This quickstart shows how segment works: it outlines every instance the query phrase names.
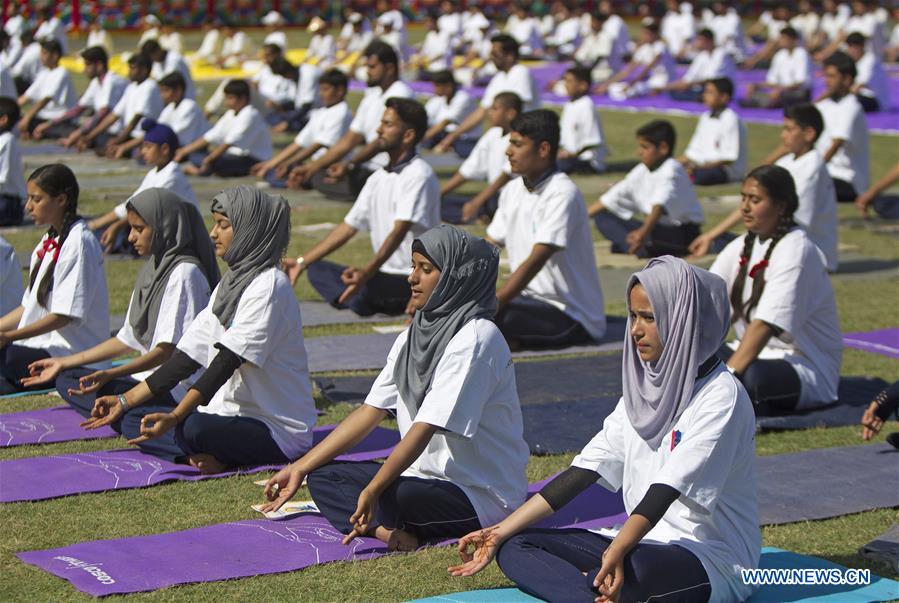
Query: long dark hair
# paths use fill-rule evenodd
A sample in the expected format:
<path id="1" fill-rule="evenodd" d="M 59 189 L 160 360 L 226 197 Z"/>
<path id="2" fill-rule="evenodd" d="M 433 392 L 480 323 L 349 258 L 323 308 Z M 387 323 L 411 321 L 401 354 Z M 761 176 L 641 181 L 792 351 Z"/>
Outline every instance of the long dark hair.
<path id="1" fill-rule="evenodd" d="M 793 216 L 798 207 L 798 197 L 794 181 L 790 173 L 782 167 L 773 165 L 765 165 L 753 169 L 744 180 L 754 179 L 769 196 L 774 204 L 783 207 L 784 211 L 778 223 L 763 260 L 753 267 L 749 267 L 753 246 L 757 235 L 751 232 L 747 232 L 740 258 L 740 268 L 731 290 L 730 297 L 732 308 L 732 321 L 735 322 L 742 318 L 749 320 L 749 313 L 758 304 L 765 287 L 764 275 L 771 255 L 776 245 L 795 225 Z M 750 298 L 744 303 L 742 298 L 747 272 L 753 280 Z"/>
<path id="2" fill-rule="evenodd" d="M 75 175 L 70 168 L 60 163 L 43 165 L 34 170 L 28 178 L 28 182 L 34 182 L 39 188 L 52 197 L 65 195 L 66 199 L 61 232 L 58 232 L 51 226 L 47 234 L 51 238 L 59 236 L 59 248 L 63 245 L 69 233 L 70 228 L 77 220 L 77 205 L 79 194 L 79 186 Z M 37 289 L 37 300 L 40 305 L 46 308 L 47 297 L 53 288 L 56 259 L 55 253 L 50 259 L 52 263 L 44 275 Z M 45 255 L 41 262 L 36 264 L 30 275 L 29 289 L 33 288 Z"/>

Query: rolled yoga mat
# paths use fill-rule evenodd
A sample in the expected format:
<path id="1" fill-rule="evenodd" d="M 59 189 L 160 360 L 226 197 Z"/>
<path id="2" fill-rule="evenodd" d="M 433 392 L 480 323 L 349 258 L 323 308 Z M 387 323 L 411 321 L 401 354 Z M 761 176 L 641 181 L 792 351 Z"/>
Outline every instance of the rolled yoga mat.
<path id="1" fill-rule="evenodd" d="M 848 333 L 843 336 L 843 342 L 845 346 L 890 357 L 899 359 L 899 327 L 883 329 L 867 332 Z"/>
<path id="2" fill-rule="evenodd" d="M 36 501 L 77 494 L 146 487 L 170 481 L 197 481 L 234 475 L 238 473 L 247 474 L 278 468 L 274 465 L 248 468 L 211 475 L 203 474 L 189 465 L 178 464 L 142 453 L 136 448 L 64 455 L 46 456 L 0 461 L 0 502 Z M 345 455 L 339 456 L 340 460 L 371 460 L 387 457 L 400 439 L 397 431 L 378 427 L 362 442 Z M 333 425 L 316 428 L 314 442 L 318 443 L 334 429 Z"/>
<path id="3" fill-rule="evenodd" d="M 307 514 L 277 521 L 262 519 L 241 521 L 164 534 L 88 542 L 55 549 L 18 553 L 20 559 L 68 581 L 78 590 L 96 596 L 149 591 L 179 584 L 207 582 L 299 570 L 314 565 L 337 561 L 354 561 L 387 555 L 383 542 L 370 538 L 355 538 L 349 546 L 341 544 L 343 537 L 319 514 Z M 621 497 L 593 485 L 565 508 L 543 523 L 543 527 L 607 527 L 625 520 Z M 529 488 L 532 493 L 538 491 L 546 482 L 541 482 Z M 438 545 L 449 545 L 454 541 L 444 541 Z"/>
<path id="4" fill-rule="evenodd" d="M 899 582 L 871 574 L 871 584 L 863 585 L 767 585 L 760 587 L 746 603 L 864 603 L 890 601 L 899 598 Z M 760 569 L 813 570 L 836 570 L 844 573 L 848 568 L 824 559 L 771 547 L 763 547 L 759 565 Z M 412 603 L 528 603 L 540 601 L 515 588 L 500 588 L 453 593 L 420 599 Z"/>
<path id="5" fill-rule="evenodd" d="M 86 430 L 79 425 L 85 419 L 70 407 L 62 406 L 53 408 L 34 410 L 0 415 L 0 448 L 30 444 L 42 444 L 77 440 L 100 439 L 119 436 L 113 429 L 106 427 L 93 430 Z"/>
<path id="6" fill-rule="evenodd" d="M 894 572 L 899 573 L 899 525 L 894 524 L 891 529 L 877 537 L 859 549 L 859 554 L 868 559 L 887 564 Z"/>

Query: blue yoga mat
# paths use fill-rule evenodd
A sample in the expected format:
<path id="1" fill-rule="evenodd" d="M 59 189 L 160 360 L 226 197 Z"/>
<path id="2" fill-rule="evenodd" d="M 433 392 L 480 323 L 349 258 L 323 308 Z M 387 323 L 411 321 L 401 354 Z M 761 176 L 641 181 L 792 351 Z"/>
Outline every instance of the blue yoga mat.
<path id="1" fill-rule="evenodd" d="M 28 391 L 18 392 L 2 395 L 0 395 L 0 400 L 5 399 L 9 399 L 22 397 L 29 396 L 44 395 L 56 391 L 54 387 L 49 389 L 36 390 Z"/>
<path id="2" fill-rule="evenodd" d="M 899 598 L 899 582 L 871 574 L 871 584 L 860 586 L 766 586 L 759 588 L 753 596 L 749 599 L 749 603 L 863 603 L 889 601 Z M 760 569 L 781 569 L 846 570 L 847 568 L 824 559 L 800 554 L 772 547 L 763 547 L 760 563 Z M 526 603 L 540 601 L 514 588 L 478 590 L 441 595 L 417 600 L 417 603 L 427 602 L 480 603 Z"/>

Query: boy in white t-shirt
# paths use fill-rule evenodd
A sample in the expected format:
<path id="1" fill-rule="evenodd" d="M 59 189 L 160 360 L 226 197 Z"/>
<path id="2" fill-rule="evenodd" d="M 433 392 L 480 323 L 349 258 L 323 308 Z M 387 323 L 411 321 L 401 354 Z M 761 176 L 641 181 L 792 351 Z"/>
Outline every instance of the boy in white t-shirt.
<path id="1" fill-rule="evenodd" d="M 322 155 L 344 135 L 349 128 L 353 115 L 345 100 L 348 84 L 348 77 L 341 71 L 333 69 L 323 74 L 319 82 L 319 93 L 324 106 L 313 110 L 306 125 L 297 135 L 294 140 L 270 160 L 257 163 L 250 169 L 250 174 L 259 178 L 265 178 L 273 187 L 282 188 L 287 186 L 287 176 L 291 169 L 309 159 L 315 159 Z"/>
<path id="2" fill-rule="evenodd" d="M 811 97 L 811 86 L 814 73 L 811 58 L 807 50 L 801 45 L 798 32 L 794 28 L 787 26 L 781 30 L 779 41 L 780 48 L 773 57 L 764 83 L 751 83 L 747 89 L 746 97 L 738 101 L 741 106 L 769 108 L 782 107 L 801 102 L 808 102 Z"/>
<path id="3" fill-rule="evenodd" d="M 603 300 L 584 199 L 577 187 L 567 175 L 556 170 L 556 158 L 560 137 L 558 117 L 549 109 L 523 113 L 513 123 L 507 154 L 512 169 L 521 175 L 506 186 L 500 196 L 498 209 L 487 231 L 488 240 L 507 249 L 512 275 L 497 292 L 498 306 L 495 322 L 513 350 L 524 348 L 557 348 L 589 343 L 602 337 L 606 328 Z"/>
<path id="4" fill-rule="evenodd" d="M 77 145 L 83 135 L 90 131 L 112 111 L 118 103 L 128 85 L 128 80 L 108 70 L 108 55 L 103 47 L 88 47 L 80 53 L 84 63 L 84 75 L 90 79 L 90 83 L 75 107 L 59 118 L 39 125 L 34 132 L 35 139 L 45 137 L 50 127 L 55 126 L 54 130 L 63 126 L 64 122 L 77 119 L 82 113 L 90 112 L 91 116 L 80 125 L 73 123 L 69 126 L 72 130 L 59 141 L 63 146 L 69 148 Z"/>
<path id="5" fill-rule="evenodd" d="M 196 90 L 188 64 L 180 54 L 173 50 L 163 48 L 158 40 L 149 40 L 141 46 L 141 52 L 149 57 L 153 63 L 150 76 L 159 81 L 167 74 L 177 72 L 181 74 L 185 81 L 185 94 L 187 98 L 195 98 Z"/>
<path id="6" fill-rule="evenodd" d="M 225 104 L 228 110 L 209 131 L 177 151 L 175 161 L 180 163 L 190 158 L 192 163 L 185 168 L 184 173 L 191 175 L 215 175 L 221 177 L 240 177 L 248 175 L 253 165 L 272 158 L 272 147 L 270 131 L 261 113 L 250 104 L 250 86 L 245 80 L 233 79 L 225 86 Z M 196 153 L 212 146 L 211 151 L 200 160 Z"/>
<path id="7" fill-rule="evenodd" d="M 741 181 L 746 172 L 748 156 L 748 144 L 746 127 L 738 115 L 728 107 L 733 96 L 733 82 L 726 77 L 707 81 L 704 86 L 703 101 L 708 111 L 702 114 L 692 137 L 683 155 L 680 160 L 696 185 L 712 185 L 730 182 Z"/>
<path id="8" fill-rule="evenodd" d="M 857 97 L 865 112 L 885 111 L 891 109 L 890 94 L 890 80 L 879 57 L 871 51 L 866 49 L 866 38 L 858 32 L 852 32 L 846 39 L 846 52 L 856 63 L 857 73 L 852 91 Z"/>
<path id="9" fill-rule="evenodd" d="M 41 41 L 41 62 L 44 68 L 37 75 L 34 81 L 19 99 L 21 109 L 30 103 L 30 107 L 23 115 L 18 126 L 24 139 L 28 139 L 36 128 L 41 124 L 64 116 L 77 102 L 75 90 L 67 70 L 59 64 L 62 53 L 60 43 L 53 39 Z M 63 130 L 47 129 L 43 134 L 54 137 L 64 134 Z"/>
<path id="10" fill-rule="evenodd" d="M 428 129 L 422 142 L 422 146 L 430 148 L 438 144 L 461 123 L 470 114 L 477 109 L 477 100 L 464 90 L 460 90 L 451 70 L 443 70 L 431 74 L 431 80 L 434 85 L 434 96 L 425 103 L 425 108 L 428 115 Z M 463 159 L 468 157 L 473 149 L 480 134 L 480 127 L 469 131 L 456 141 L 453 148 L 457 155 Z"/>
<path id="11" fill-rule="evenodd" d="M 397 315 L 406 311 L 410 300 L 409 275 L 412 242 L 419 235 L 440 223 L 439 206 L 439 181 L 431 166 L 416 154 L 416 146 L 427 129 L 427 115 L 422 105 L 410 99 L 390 98 L 386 103 L 379 130 L 382 150 L 390 156 L 388 166 L 377 171 L 368 179 L 344 221 L 311 249 L 295 260 L 283 260 L 292 283 L 307 269 L 310 283 L 323 299 L 338 309 L 350 309 L 361 317 L 378 313 Z M 351 240 L 359 230 L 369 230 L 374 257 L 363 267 L 344 266 L 323 259 Z"/>
<path id="12" fill-rule="evenodd" d="M 673 156 L 676 134 L 672 123 L 662 120 L 655 120 L 639 128 L 636 134 L 640 163 L 589 208 L 589 215 L 594 219 L 600 233 L 611 242 L 611 253 L 627 253 L 642 257 L 669 255 L 683 256 L 687 254 L 687 247 L 699 234 L 704 215 L 693 185 L 685 169 Z M 634 218 L 638 212 L 646 216 L 643 222 Z"/>
<path id="13" fill-rule="evenodd" d="M 13 99 L 6 97 L 0 97 L 0 226 L 12 226 L 21 224 L 24 216 L 24 205 L 27 195 L 22 158 L 15 134 L 15 127 L 20 117 L 20 110 L 18 104 Z"/>
<path id="14" fill-rule="evenodd" d="M 487 115 L 492 126 L 477 142 L 474 148 L 455 174 L 441 188 L 442 203 L 441 208 L 442 220 L 452 223 L 467 223 L 481 215 L 492 217 L 496 210 L 499 192 L 512 177 L 512 172 L 505 154 L 508 148 L 511 123 L 521 114 L 523 103 L 517 95 L 511 92 L 502 92 L 495 97 Z M 455 195 L 451 197 L 450 193 L 469 180 L 475 179 L 488 182 L 488 186 L 473 197 Z"/>
<path id="15" fill-rule="evenodd" d="M 713 32 L 709 29 L 703 29 L 697 34 L 694 44 L 697 51 L 683 77 L 665 86 L 663 90 L 668 91 L 672 99 L 684 101 L 702 101 L 705 82 L 715 79 L 724 78 L 734 79 L 736 75 L 736 68 L 731 54 L 722 47 L 716 47 Z"/>
<path id="16" fill-rule="evenodd" d="M 560 147 L 557 157 L 557 164 L 560 170 L 566 173 L 583 172 L 591 173 L 602 172 L 605 168 L 605 158 L 608 152 L 599 114 L 588 93 L 592 85 L 592 79 L 590 71 L 587 67 L 575 65 L 567 70 L 563 78 L 567 93 L 570 99 L 563 107 L 560 120 Z"/>
<path id="17" fill-rule="evenodd" d="M 416 79 L 426 81 L 431 80 L 434 73 L 443 71 L 452 68 L 452 47 L 455 37 L 439 29 L 436 17 L 429 14 L 426 18 L 427 32 L 423 41 L 409 60 L 409 68 L 417 75 Z"/>
<path id="18" fill-rule="evenodd" d="M 826 96 L 816 104 L 823 117 L 825 129 L 815 146 L 822 155 L 834 182 L 839 202 L 853 202 L 860 192 L 869 187 L 869 133 L 866 117 L 862 107 L 852 90 L 857 72 L 854 61 L 845 53 L 839 51 L 832 54 L 824 63 L 824 76 L 826 88 Z"/>
<path id="19" fill-rule="evenodd" d="M 675 67 L 674 60 L 660 36 L 658 22 L 650 21 L 643 25 L 640 37 L 640 42 L 629 63 L 609 79 L 596 87 L 596 94 L 608 94 L 612 98 L 617 100 L 654 93 L 662 90 L 675 79 Z"/>

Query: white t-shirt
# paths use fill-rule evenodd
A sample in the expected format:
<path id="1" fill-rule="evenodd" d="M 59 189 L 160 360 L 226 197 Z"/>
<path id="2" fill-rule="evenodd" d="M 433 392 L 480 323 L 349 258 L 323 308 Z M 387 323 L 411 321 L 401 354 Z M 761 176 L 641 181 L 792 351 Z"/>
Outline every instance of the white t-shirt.
<path id="1" fill-rule="evenodd" d="M 811 40 L 814 35 L 818 33 L 820 24 L 820 16 L 815 12 L 810 12 L 798 14 L 790 20 L 790 25 L 799 33 L 802 40 Z"/>
<path id="2" fill-rule="evenodd" d="M 705 50 L 696 54 L 682 79 L 684 81 L 692 83 L 701 83 L 707 80 L 723 77 L 729 78 L 734 82 L 736 78 L 736 67 L 731 54 L 721 47 L 717 47 L 710 51 Z"/>
<path id="3" fill-rule="evenodd" d="M 601 64 L 603 58 L 608 65 L 608 68 L 613 71 L 618 71 L 622 65 L 622 55 L 615 52 L 618 47 L 614 44 L 614 40 L 610 36 L 604 28 L 597 32 L 591 31 L 585 35 L 574 56 L 577 62 L 584 65 L 592 65 L 596 63 Z"/>
<path id="4" fill-rule="evenodd" d="M 665 42 L 672 54 L 679 55 L 683 49 L 689 45 L 695 34 L 695 23 L 692 13 L 683 13 L 679 11 L 673 11 L 669 10 L 664 16 L 661 21 L 660 32 L 661 37 Z"/>
<path id="5" fill-rule="evenodd" d="M 177 194 L 181 199 L 194 205 L 199 209 L 198 201 L 190 183 L 182 171 L 179 164 L 174 161 L 170 161 L 161 169 L 154 167 L 149 170 L 138 187 L 127 200 L 116 206 L 113 210 L 118 218 L 125 219 L 127 214 L 127 205 L 128 201 L 142 191 L 152 188 L 162 188 Z"/>
<path id="6" fill-rule="evenodd" d="M 373 173 L 366 182 L 349 212 L 344 218 L 344 222 L 355 229 L 369 232 L 373 251 L 377 253 L 398 221 L 412 222 L 411 227 L 400 245 L 380 268 L 381 272 L 398 275 L 407 275 L 410 271 L 412 241 L 426 231 L 440 224 L 440 187 L 438 179 L 431 166 L 417 155 L 394 170 L 381 169 Z"/>
<path id="7" fill-rule="evenodd" d="M 734 12 L 730 11 L 723 15 L 714 15 L 708 23 L 709 27 L 713 32 L 715 36 L 715 42 L 717 46 L 721 46 L 734 56 L 735 60 L 740 61 L 746 54 L 746 45 L 740 16 Z"/>
<path id="8" fill-rule="evenodd" d="M 661 88 L 676 78 L 674 61 L 663 40 L 656 40 L 655 42 L 641 44 L 634 53 L 632 60 L 644 66 L 647 66 L 658 60 L 650 70 L 646 82 L 650 88 Z"/>
<path id="9" fill-rule="evenodd" d="M 132 131 L 132 136 L 140 136 L 144 132 L 141 126 L 141 121 L 145 118 L 157 119 L 162 110 L 163 104 L 157 83 L 154 79 L 148 78 L 140 83 L 132 81 L 128 86 L 120 100 L 112 111 L 120 118 L 121 128 L 127 127 L 134 117 L 140 115 L 141 119 Z"/>
<path id="10" fill-rule="evenodd" d="M 686 157 L 698 165 L 702 165 L 722 161 L 730 162 L 725 167 L 729 181 L 741 181 L 746 173 L 748 157 L 748 139 L 745 125 L 736 112 L 729 108 L 725 108 L 715 117 L 708 110 L 699 117 L 696 129 L 685 151 Z"/>
<path id="11" fill-rule="evenodd" d="M 212 311 L 218 288 L 213 292 L 208 306 L 199 313 L 179 342 L 177 347 L 206 369 L 219 352 L 214 344 L 219 343 L 245 360 L 213 397 L 209 404 L 198 408 L 200 412 L 225 416 L 249 417 L 263 422 L 269 429 L 274 440 L 287 458 L 296 459 L 312 447 L 313 431 L 317 414 L 312 397 L 307 357 L 303 336 L 299 304 L 287 277 L 279 268 L 273 267 L 259 274 L 243 292 L 230 325 L 226 330 Z"/>
<path id="12" fill-rule="evenodd" d="M 560 119 L 560 147 L 566 151 L 577 154 L 579 159 L 590 162 L 591 166 L 597 171 L 603 170 L 605 166 L 604 162 L 607 154 L 607 148 L 598 111 L 590 97 L 585 95 L 577 99 L 567 102 L 563 107 Z"/>
<path id="13" fill-rule="evenodd" d="M 438 30 L 448 37 L 451 38 L 460 35 L 462 32 L 463 18 L 463 13 L 459 12 L 441 14 L 437 21 Z"/>
<path id="14" fill-rule="evenodd" d="M 547 244 L 558 248 L 521 294 L 549 304 L 559 309 L 581 324 L 593 338 L 600 339 L 606 331 L 604 307 L 586 206 L 580 190 L 566 174 L 557 171 L 529 192 L 521 176 L 507 183 L 500 194 L 497 212 L 487 230 L 487 235 L 493 240 L 504 245 L 508 253 L 510 268 L 513 272 L 529 257 L 536 244 Z"/>
<path id="15" fill-rule="evenodd" d="M 158 122 L 169 126 L 177 134 L 180 146 L 184 146 L 198 139 L 209 130 L 210 126 L 201 109 L 194 99 L 184 98 L 177 104 L 173 102 L 165 106 L 159 115 Z"/>
<path id="16" fill-rule="evenodd" d="M 440 31 L 428 31 L 422 43 L 418 54 L 427 61 L 427 69 L 430 71 L 440 71 L 451 67 L 452 55 L 452 37 Z"/>
<path id="17" fill-rule="evenodd" d="M 232 57 L 237 58 L 248 56 L 254 53 L 254 46 L 252 41 L 246 33 L 238 30 L 228 37 L 223 40 L 221 55 L 226 58 Z"/>
<path id="18" fill-rule="evenodd" d="M 759 319 L 783 331 L 779 336 L 771 338 L 758 357 L 762 359 L 785 359 L 797 371 L 801 384 L 801 395 L 797 408 L 803 409 L 831 403 L 836 400 L 842 352 L 842 339 L 834 294 L 826 269 L 824 255 L 802 229 L 794 229 L 780 240 L 774 249 L 764 276 L 766 285 L 758 304 L 751 312 L 749 320 Z M 717 257 L 710 270 L 727 280 L 729 290 L 737 277 L 745 234 L 729 244 Z M 749 263 L 750 269 L 763 259 L 772 239 L 762 243 L 756 238 Z M 748 323 L 744 318 L 733 325 L 738 339 L 742 337 Z M 746 276 L 743 295 L 744 302 L 750 298 L 753 279 Z"/>
<path id="19" fill-rule="evenodd" d="M 653 171 L 641 162 L 629 172 L 624 179 L 618 182 L 600 198 L 604 207 L 619 217 L 626 220 L 631 219 L 635 213 L 650 214 L 654 206 L 662 205 L 666 210 L 658 223 L 667 225 L 698 224 L 704 222 L 704 214 L 694 187 L 682 165 L 673 158 L 669 158 Z"/>
<path id="20" fill-rule="evenodd" d="M 766 76 L 766 83 L 781 86 L 790 86 L 801 84 L 806 88 L 810 89 L 814 71 L 810 56 L 804 47 L 798 46 L 791 50 L 782 48 L 775 53 Z"/>
<path id="21" fill-rule="evenodd" d="M 882 63 L 876 55 L 868 51 L 856 62 L 857 75 L 854 83 L 865 86 L 858 92 L 863 95 L 876 98 L 879 104 L 879 109 L 884 112 L 891 107 L 890 96 L 890 81 Z"/>
<path id="22" fill-rule="evenodd" d="M 225 153 L 240 156 L 250 156 L 258 160 L 263 161 L 270 159 L 273 153 L 270 129 L 259 111 L 249 103 L 237 113 L 230 108 L 202 138 L 212 145 L 230 145 Z"/>
<path id="23" fill-rule="evenodd" d="M 40 60 L 41 47 L 39 43 L 33 42 L 24 48 L 12 68 L 12 73 L 14 77 L 21 77 L 28 81 L 34 81 L 38 74 L 43 68 L 42 64 Z"/>
<path id="24" fill-rule="evenodd" d="M 278 46 L 285 52 L 287 49 L 287 39 L 285 31 L 272 31 L 266 35 L 263 41 L 263 46 L 271 44 Z"/>
<path id="25" fill-rule="evenodd" d="M 67 70 L 61 66 L 51 69 L 43 69 L 39 71 L 35 79 L 23 95 L 32 102 L 37 102 L 45 99 L 49 99 L 48 103 L 36 114 L 38 118 L 48 120 L 56 119 L 62 116 L 78 102 L 75 90 Z"/>
<path id="26" fill-rule="evenodd" d="M 825 256 L 827 269 L 834 272 L 838 267 L 838 230 L 837 201 L 834 185 L 820 154 L 815 148 L 797 158 L 792 153 L 779 159 L 775 164 L 788 169 L 794 180 L 799 201 L 798 208 L 794 214 L 794 220 L 805 229 L 812 242 L 816 244 Z"/>
<path id="27" fill-rule="evenodd" d="M 158 81 L 168 74 L 176 72 L 180 73 L 183 77 L 185 82 L 185 98 L 195 99 L 196 95 L 196 88 L 194 84 L 189 66 L 181 54 L 173 50 L 167 50 L 165 58 L 162 62 L 154 62 L 151 71 L 151 77 Z"/>
<path id="28" fill-rule="evenodd" d="M 514 38 L 520 45 L 522 54 L 528 55 L 542 49 L 544 45 L 542 35 L 538 21 L 534 18 L 530 17 L 519 19 L 516 15 L 512 15 L 508 19 L 505 26 L 505 31 Z"/>
<path id="29" fill-rule="evenodd" d="M 0 235 L 0 317 L 4 316 L 21 305 L 24 292 L 22 271 L 14 248 Z"/>
<path id="30" fill-rule="evenodd" d="M 15 342 L 19 345 L 47 351 L 51 356 L 64 356 L 89 349 L 108 339 L 110 331 L 106 277 L 103 266 L 103 252 L 97 239 L 82 219 L 72 225 L 58 257 L 53 274 L 54 282 L 44 307 L 37 302 L 37 290 L 52 262 L 53 252 L 47 252 L 42 262 L 38 257 L 38 251 L 48 237 L 44 235 L 32 254 L 29 273 L 40 263 L 34 287 L 27 289 L 22 300 L 24 311 L 17 328 L 34 323 L 51 313 L 69 317 L 73 320 L 60 329 Z"/>
<path id="31" fill-rule="evenodd" d="M 847 17 L 839 13 L 833 14 L 825 13 L 821 16 L 820 27 L 821 31 L 825 33 L 828 41 L 833 41 L 840 37 L 842 31 L 846 24 Z"/>
<path id="32" fill-rule="evenodd" d="M 297 84 L 293 80 L 274 73 L 268 65 L 264 65 L 260 71 L 255 74 L 251 80 L 257 84 L 259 94 L 265 101 L 269 101 L 280 104 L 286 103 L 294 101 L 297 94 Z"/>
<path id="33" fill-rule="evenodd" d="M 427 393 L 419 408 L 401 398 L 394 380 L 395 362 L 408 337 L 408 329 L 399 335 L 387 357 L 387 361 L 364 402 L 376 408 L 396 411 L 399 433 L 404 438 L 414 423 L 426 423 L 439 428 L 424 451 L 402 475 L 413 477 L 448 481 L 462 489 L 476 511 L 481 526 L 490 526 L 502 520 L 524 502 L 527 488 L 526 469 L 529 452 L 523 437 L 523 423 L 511 355 L 505 340 L 493 321 L 476 319 L 465 324 L 450 340 L 437 366 Z"/>
<path id="34" fill-rule="evenodd" d="M 446 120 L 450 122 L 445 128 L 445 132 L 452 132 L 471 113 L 477 109 L 477 100 L 465 91 L 457 90 L 450 100 L 442 96 L 436 95 L 429 99 L 425 105 L 425 109 L 428 116 L 428 125 L 431 127 Z M 479 126 L 462 135 L 461 139 L 473 139 L 479 137 L 481 130 Z"/>
<path id="35" fill-rule="evenodd" d="M 18 141 L 11 131 L 0 133 L 0 194 L 8 194 L 19 198 L 24 202 L 27 197 L 27 189 L 24 177 L 24 170 L 21 152 Z"/>
<path id="36" fill-rule="evenodd" d="M 844 142 L 827 164 L 828 170 L 833 178 L 843 180 L 852 184 L 859 195 L 869 188 L 869 135 L 866 117 L 862 108 L 854 94 L 848 94 L 837 102 L 830 97 L 819 101 L 816 105 L 822 115 L 825 127 L 815 146 L 823 157 L 832 144 L 834 139 L 840 139 Z"/>
<path id="37" fill-rule="evenodd" d="M 507 71 L 497 71 L 488 84 L 484 91 L 480 106 L 486 109 L 492 105 L 497 94 L 504 92 L 512 92 L 518 95 L 523 103 L 523 111 L 530 111 L 540 108 L 540 92 L 535 80 L 527 67 L 521 64 L 517 63 Z"/>
<path id="38" fill-rule="evenodd" d="M 102 79 L 96 77 L 91 80 L 86 90 L 77 103 L 81 107 L 90 108 L 96 113 L 106 109 L 112 110 L 119 102 L 128 86 L 128 80 L 113 72 L 107 72 Z M 113 131 L 113 127 L 121 127 L 118 122 L 110 128 L 110 133 L 115 133 L 119 130 Z"/>
<path id="39" fill-rule="evenodd" d="M 398 80 L 385 90 L 377 86 L 366 89 L 362 100 L 357 108 L 356 113 L 350 125 L 350 130 L 364 137 L 366 143 L 370 143 L 377 138 L 377 133 L 385 107 L 385 102 L 390 98 L 395 97 L 413 99 L 414 94 L 411 88 L 404 81 Z M 389 162 L 389 156 L 385 153 L 379 153 L 366 164 L 371 168 L 386 167 Z"/>
<path id="40" fill-rule="evenodd" d="M 304 148 L 317 144 L 323 145 L 311 158 L 316 159 L 326 153 L 328 148 L 334 145 L 348 130 L 353 118 L 352 112 L 344 100 L 331 106 L 312 110 L 309 115 L 309 119 L 306 125 L 295 137 L 294 143 Z"/>
<path id="41" fill-rule="evenodd" d="M 157 317 L 157 321 L 153 328 L 153 337 L 149 346 L 144 346 L 136 337 L 130 322 L 130 301 L 123 325 L 116 336 L 120 341 L 141 354 L 145 354 L 160 344 L 166 343 L 176 346 L 184 333 L 198 314 L 208 305 L 211 291 L 208 281 L 202 270 L 195 263 L 181 262 L 169 274 Z M 171 391 L 173 398 L 180 402 L 194 380 L 190 378 L 183 381 Z M 144 381 L 155 369 L 131 374 L 135 380 Z"/>
<path id="42" fill-rule="evenodd" d="M 603 424 L 603 428 L 572 461 L 572 465 L 600 473 L 599 484 L 612 491 L 622 490 L 626 512 L 631 513 L 645 496 L 651 484 L 660 483 L 674 488 L 681 494 L 641 542 L 674 543 L 693 553 L 701 562 L 709 578 L 712 602 L 744 601 L 753 589 L 743 583 L 740 570 L 758 568 L 761 544 L 755 474 L 755 417 L 751 402 L 742 386 L 721 364 L 707 376 L 696 381 L 691 399 L 658 448 L 654 449 L 636 432 L 628 418 L 623 397 Z M 620 527 L 598 531 L 613 538 Z"/>
<path id="43" fill-rule="evenodd" d="M 504 134 L 501 127 L 493 127 L 486 132 L 477 142 L 469 156 L 465 159 L 459 169 L 459 173 L 467 180 L 484 180 L 489 183 L 494 181 L 503 173 L 511 176 L 512 172 L 506 153 L 509 143 L 510 133 Z"/>
<path id="44" fill-rule="evenodd" d="M 65 27 L 61 20 L 58 17 L 54 16 L 49 19 L 42 22 L 34 32 L 34 39 L 40 42 L 49 39 L 54 39 L 58 41 L 61 46 L 63 56 L 68 53 L 68 42 Z"/>

